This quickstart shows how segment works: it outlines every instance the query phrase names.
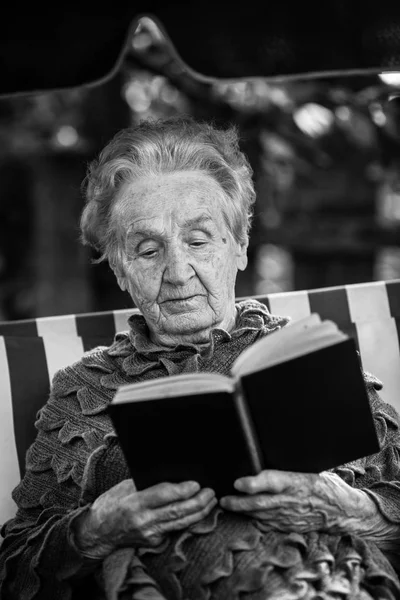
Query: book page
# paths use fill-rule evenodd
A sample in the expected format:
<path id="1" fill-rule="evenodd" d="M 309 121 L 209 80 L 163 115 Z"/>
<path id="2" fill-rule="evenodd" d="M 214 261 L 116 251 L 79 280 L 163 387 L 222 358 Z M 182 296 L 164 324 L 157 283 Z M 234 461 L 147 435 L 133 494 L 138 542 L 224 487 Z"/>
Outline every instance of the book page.
<path id="1" fill-rule="evenodd" d="M 290 335 L 293 336 L 297 332 L 305 329 L 309 329 L 317 324 L 321 323 L 321 319 L 319 315 L 314 312 L 306 317 L 289 323 L 283 328 L 264 337 L 245 350 L 236 360 L 233 365 L 231 371 L 234 377 L 238 377 L 241 373 L 242 365 L 260 359 L 260 352 L 261 350 L 264 358 L 262 360 L 268 361 L 269 352 L 267 351 L 274 349 L 278 341 L 271 336 L 280 335 L 286 335 L 289 328 L 291 331 Z"/>
<path id="2" fill-rule="evenodd" d="M 312 315 L 268 335 L 256 342 L 242 353 L 235 362 L 231 370 L 234 377 L 239 378 L 244 375 L 254 372 L 331 345 L 347 339 L 347 335 L 340 331 L 336 324 L 329 320 L 321 321 L 318 315 Z"/>
<path id="3" fill-rule="evenodd" d="M 148 381 L 123 385 L 119 388 L 113 400 L 113 403 L 119 403 L 140 401 L 171 397 L 186 396 L 216 392 L 225 392 L 232 393 L 234 386 L 234 382 L 231 378 L 215 373 L 191 373 L 160 378 Z"/>

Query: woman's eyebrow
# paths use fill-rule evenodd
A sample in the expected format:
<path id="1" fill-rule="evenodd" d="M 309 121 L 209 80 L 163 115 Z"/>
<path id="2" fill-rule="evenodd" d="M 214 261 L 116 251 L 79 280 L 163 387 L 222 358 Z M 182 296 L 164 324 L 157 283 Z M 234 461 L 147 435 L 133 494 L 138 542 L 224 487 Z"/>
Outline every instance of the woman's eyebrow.
<path id="1" fill-rule="evenodd" d="M 214 224 L 214 220 L 208 215 L 200 215 L 200 216 L 189 219 L 185 221 L 184 226 L 188 228 L 195 227 L 199 227 L 203 225 L 208 223 L 210 224 Z"/>
<path id="2" fill-rule="evenodd" d="M 130 228 L 127 234 L 127 239 L 136 237 L 145 238 L 151 238 L 160 235 L 160 231 L 147 227 L 140 227 L 140 226 L 136 229 L 133 227 Z M 215 225 L 214 221 L 209 215 L 205 214 L 187 220 L 182 224 L 185 229 L 200 227 L 206 224 L 210 224 Z"/>
<path id="3" fill-rule="evenodd" d="M 155 236 L 159 233 L 158 232 L 152 229 L 148 228 L 142 228 L 136 230 L 132 229 L 128 232 L 127 237 L 128 239 L 134 237 L 143 237 L 147 238 L 148 237 L 150 238 Z"/>

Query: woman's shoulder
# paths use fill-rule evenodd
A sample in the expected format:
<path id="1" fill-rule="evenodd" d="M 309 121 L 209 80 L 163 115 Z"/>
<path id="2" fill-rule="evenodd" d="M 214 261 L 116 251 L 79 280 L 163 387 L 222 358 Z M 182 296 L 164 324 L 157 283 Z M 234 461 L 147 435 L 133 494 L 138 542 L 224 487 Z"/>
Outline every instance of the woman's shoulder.
<path id="1" fill-rule="evenodd" d="M 126 375 L 122 367 L 124 358 L 132 352 L 128 334 L 117 334 L 111 346 L 99 346 L 85 352 L 80 360 L 58 370 L 51 381 L 49 398 L 42 410 L 42 417 L 51 415 L 51 421 L 58 420 L 61 416 L 70 418 L 72 414 L 83 416 L 91 417 L 104 413 L 117 389 L 121 385 L 126 382 Z"/>
<path id="2" fill-rule="evenodd" d="M 112 431 L 107 412 L 107 408 L 113 397 L 116 389 L 124 381 L 118 362 L 122 352 L 126 350 L 126 334 L 118 334 L 110 346 L 99 346 L 84 353 L 80 360 L 57 371 L 52 381 L 49 398 L 39 412 L 35 426 L 38 432 L 36 440 L 27 455 L 27 468 L 35 472 L 53 470 L 59 482 L 71 477 L 77 485 L 81 485 L 86 459 L 93 451 L 104 443 L 105 436 Z"/>

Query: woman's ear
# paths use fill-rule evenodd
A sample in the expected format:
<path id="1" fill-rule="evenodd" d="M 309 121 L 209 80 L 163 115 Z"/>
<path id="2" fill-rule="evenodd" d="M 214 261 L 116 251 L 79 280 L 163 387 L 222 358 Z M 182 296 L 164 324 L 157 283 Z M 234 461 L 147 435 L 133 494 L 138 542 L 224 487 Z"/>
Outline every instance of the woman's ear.
<path id="1" fill-rule="evenodd" d="M 119 286 L 122 291 L 128 291 L 128 287 L 126 278 L 122 268 L 118 265 L 115 263 L 111 263 L 110 261 L 110 266 L 116 278 L 117 282 Z"/>
<path id="2" fill-rule="evenodd" d="M 238 243 L 237 262 L 237 268 L 242 271 L 246 269 L 248 262 L 247 252 L 248 244 L 248 240 L 244 243 Z"/>
<path id="3" fill-rule="evenodd" d="M 126 278 L 123 276 L 116 275 L 117 282 L 119 286 L 122 291 L 128 291 L 128 288 Z"/>

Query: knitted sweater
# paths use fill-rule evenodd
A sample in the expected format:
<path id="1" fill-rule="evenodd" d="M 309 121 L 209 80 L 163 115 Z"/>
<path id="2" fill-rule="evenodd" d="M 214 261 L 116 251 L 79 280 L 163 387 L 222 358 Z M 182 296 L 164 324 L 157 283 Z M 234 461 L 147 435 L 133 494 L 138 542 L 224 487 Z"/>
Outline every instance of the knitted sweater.
<path id="1" fill-rule="evenodd" d="M 103 598 L 162 598 L 147 576 L 144 567 L 168 599 L 246 598 L 256 600 L 267 597 L 266 590 L 275 590 L 277 599 L 283 588 L 293 598 L 314 598 L 313 591 L 325 589 L 328 599 L 330 591 L 349 598 L 360 582 L 365 582 L 363 598 L 380 597 L 383 587 L 387 598 L 400 596 L 399 581 L 390 563 L 374 544 L 349 536 L 281 534 L 263 529 L 262 525 L 244 517 L 216 509 L 203 521 L 188 531 L 171 535 L 160 548 L 117 551 L 100 565 L 82 557 L 73 540 L 71 523 L 102 493 L 130 475 L 106 409 L 119 385 L 185 372 L 206 371 L 229 374 L 232 363 L 244 349 L 257 339 L 285 325 L 289 319 L 271 316 L 263 305 L 254 300 L 237 304 L 238 315 L 236 328 L 232 333 L 216 328 L 210 334 L 210 345 L 204 350 L 188 343 L 171 349 L 155 345 L 148 339 L 146 321 L 140 316 L 130 317 L 130 332 L 118 334 L 110 347 L 101 347 L 85 354 L 81 361 L 58 372 L 53 380 L 50 398 L 39 414 L 37 438 L 27 453 L 25 477 L 12 494 L 19 508 L 16 518 L 5 524 L 2 533 L 5 538 L 0 553 L 0 597 L 4 600 Z M 336 470 L 349 484 L 367 490 L 386 519 L 400 526 L 400 437 L 399 420 L 394 409 L 381 401 L 376 391 L 381 385 L 371 376 L 365 375 L 381 447 L 378 454 L 344 466 Z M 117 580 L 107 577 L 119 569 Z M 343 572 L 352 574 L 344 581 Z"/>

